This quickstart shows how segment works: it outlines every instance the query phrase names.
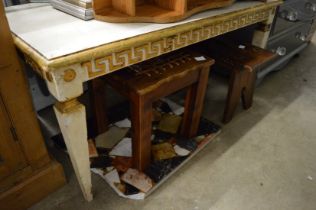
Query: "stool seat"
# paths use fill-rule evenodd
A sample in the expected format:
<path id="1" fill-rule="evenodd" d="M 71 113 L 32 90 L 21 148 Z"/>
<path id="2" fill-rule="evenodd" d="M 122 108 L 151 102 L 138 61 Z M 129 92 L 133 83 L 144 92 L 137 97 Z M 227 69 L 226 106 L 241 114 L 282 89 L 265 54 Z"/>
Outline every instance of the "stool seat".
<path id="1" fill-rule="evenodd" d="M 273 60 L 277 58 L 277 55 L 269 51 L 249 44 L 243 45 L 238 45 L 222 41 L 218 41 L 207 44 L 207 48 L 211 51 L 209 51 L 208 55 L 212 55 L 212 57 L 216 60 L 216 64 L 218 67 L 225 68 L 228 70 L 241 70 L 246 69 L 244 70 L 252 71 L 261 69 L 270 64 Z"/>
<path id="2" fill-rule="evenodd" d="M 219 40 L 207 43 L 205 48 L 205 45 L 202 51 L 208 55 L 213 57 L 217 61 L 215 66 L 219 69 L 224 69 L 228 71 L 230 75 L 229 89 L 227 96 L 226 103 L 223 120 L 224 123 L 229 123 L 232 119 L 234 114 L 241 97 L 243 104 L 243 108 L 248 109 L 252 106 L 254 90 L 255 86 L 256 74 L 260 69 L 262 69 L 272 63 L 277 57 L 277 55 L 267 50 L 263 49 L 250 45 L 238 45 L 225 41 Z"/>
<path id="3" fill-rule="evenodd" d="M 185 51 L 187 52 L 181 52 L 173 53 L 166 55 L 137 64 L 127 68 L 121 71 L 111 74 L 107 77 L 107 82 L 113 86 L 120 88 L 117 90 L 125 95 L 130 90 L 136 91 L 139 94 L 143 95 L 150 92 L 171 81 L 175 80 L 175 78 L 180 78 L 186 76 L 186 74 L 196 74 L 194 78 L 198 77 L 198 73 L 195 68 L 202 65 L 206 65 L 211 66 L 215 61 L 210 59 L 205 58 L 205 60 L 200 61 L 194 60 L 195 57 L 199 58 L 202 55 L 195 52 Z M 191 83 L 197 79 L 192 78 Z"/>
<path id="4" fill-rule="evenodd" d="M 139 170 L 143 171 L 149 165 L 151 158 L 151 137 L 153 110 L 152 104 L 161 98 L 185 88 L 187 92 L 185 104 L 185 110 L 182 122 L 181 135 L 190 138 L 196 135 L 203 106 L 204 98 L 207 86 L 210 66 L 215 63 L 213 59 L 207 58 L 198 53 L 187 51 L 178 51 L 134 65 L 123 70 L 110 74 L 105 77 L 106 83 L 110 85 L 120 93 L 129 99 L 131 107 L 132 137 L 133 161 L 133 166 Z"/>

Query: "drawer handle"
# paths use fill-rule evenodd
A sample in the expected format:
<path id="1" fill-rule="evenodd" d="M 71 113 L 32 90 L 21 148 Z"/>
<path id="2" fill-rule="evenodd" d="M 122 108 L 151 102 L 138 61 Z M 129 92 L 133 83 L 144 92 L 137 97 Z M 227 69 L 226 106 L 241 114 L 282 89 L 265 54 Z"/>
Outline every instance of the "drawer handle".
<path id="1" fill-rule="evenodd" d="M 295 35 L 296 38 L 303 42 L 307 41 L 307 35 L 303 35 L 301 32 L 297 32 Z"/>
<path id="2" fill-rule="evenodd" d="M 314 12 L 315 14 L 316 10 L 316 4 L 311 2 L 307 2 L 305 5 L 305 8 L 307 11 Z"/>
<path id="3" fill-rule="evenodd" d="M 286 47 L 282 47 L 280 46 L 276 48 L 278 49 L 274 50 L 276 51 L 274 52 L 280 56 L 282 56 L 286 55 L 287 51 L 287 48 Z"/>
<path id="4" fill-rule="evenodd" d="M 298 12 L 292 9 L 290 9 L 288 10 L 286 9 L 279 12 L 279 17 L 280 17 L 288 21 L 294 22 L 298 20 Z"/>
<path id="5" fill-rule="evenodd" d="M 288 18 L 286 19 L 292 22 L 294 22 L 298 20 L 298 13 L 294 11 L 289 11 L 286 18 Z"/>

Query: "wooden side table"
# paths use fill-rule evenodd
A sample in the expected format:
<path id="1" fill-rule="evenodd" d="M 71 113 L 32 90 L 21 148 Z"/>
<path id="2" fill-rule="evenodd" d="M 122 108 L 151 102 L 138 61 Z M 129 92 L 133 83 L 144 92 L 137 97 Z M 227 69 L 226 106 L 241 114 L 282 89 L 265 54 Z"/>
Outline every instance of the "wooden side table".
<path id="1" fill-rule="evenodd" d="M 229 88 L 227 96 L 225 109 L 223 118 L 223 122 L 227 123 L 231 121 L 240 99 L 242 99 L 242 104 L 244 109 L 249 109 L 252 105 L 257 71 L 265 67 L 273 62 L 277 57 L 277 55 L 267 50 L 257 47 L 250 45 L 237 45 L 233 43 L 228 43 L 227 41 L 215 40 L 217 41 L 212 41 L 207 44 L 203 51 L 209 55 L 214 57 L 217 67 L 228 71 L 230 75 Z"/>
<path id="2" fill-rule="evenodd" d="M 106 77 L 106 82 L 112 86 L 116 90 L 130 100 L 131 106 L 132 135 L 133 145 L 133 157 L 134 167 L 142 171 L 150 164 L 151 156 L 151 146 L 153 103 L 159 99 L 182 89 L 187 88 L 187 92 L 185 104 L 185 109 L 182 124 L 181 134 L 188 138 L 193 137 L 196 133 L 199 125 L 205 94 L 207 88 L 210 66 L 214 64 L 214 60 L 207 58 L 200 54 L 183 51 L 172 53 L 165 56 L 138 64 L 116 73 L 111 74 Z"/>

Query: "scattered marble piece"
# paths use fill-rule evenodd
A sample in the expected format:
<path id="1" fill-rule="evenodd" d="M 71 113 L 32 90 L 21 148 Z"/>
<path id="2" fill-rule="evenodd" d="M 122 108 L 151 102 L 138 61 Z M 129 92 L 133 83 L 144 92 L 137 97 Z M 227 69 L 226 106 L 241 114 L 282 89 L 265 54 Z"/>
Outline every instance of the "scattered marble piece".
<path id="1" fill-rule="evenodd" d="M 104 170 L 96 168 L 91 168 L 90 170 L 94 173 L 100 175 L 103 179 L 105 174 Z"/>
<path id="2" fill-rule="evenodd" d="M 108 172 L 112 171 L 114 168 L 113 166 L 109 166 L 108 168 L 107 166 L 105 170 Z"/>
<path id="3" fill-rule="evenodd" d="M 113 184 L 117 183 L 121 183 L 121 181 L 117 170 L 115 169 L 109 172 L 110 173 L 105 174 L 105 178 L 108 182 L 109 183 Z"/>
<path id="4" fill-rule="evenodd" d="M 179 137 L 179 138 L 176 139 L 177 146 L 178 144 L 181 147 L 190 151 L 194 151 L 198 146 L 197 142 L 193 139 L 188 139 Z"/>
<path id="5" fill-rule="evenodd" d="M 203 141 L 204 139 L 205 141 L 206 136 L 202 135 L 200 136 L 198 136 L 194 138 L 197 143 L 199 143 Z"/>
<path id="6" fill-rule="evenodd" d="M 312 176 L 308 176 L 307 179 L 311 181 L 313 180 L 313 177 Z"/>
<path id="7" fill-rule="evenodd" d="M 119 121 L 113 124 L 116 126 L 120 128 L 131 128 L 131 122 L 128 118 L 124 118 L 126 119 Z"/>
<path id="8" fill-rule="evenodd" d="M 157 122 L 161 120 L 162 114 L 158 111 L 155 109 L 153 109 L 153 117 L 152 121 Z"/>
<path id="9" fill-rule="evenodd" d="M 221 127 L 208 120 L 204 118 L 201 118 L 197 134 L 197 136 L 206 135 L 212 134 L 213 133 L 217 133 L 221 128 Z"/>
<path id="10" fill-rule="evenodd" d="M 114 185 L 118 190 L 124 194 L 125 194 L 126 190 L 126 186 L 125 183 L 114 183 Z"/>
<path id="11" fill-rule="evenodd" d="M 200 57 L 195 57 L 193 58 L 197 61 L 205 61 L 207 59 L 203 56 L 198 56 Z"/>
<path id="12" fill-rule="evenodd" d="M 111 149 L 98 147 L 96 148 L 99 156 L 108 156 L 108 155 L 110 151 L 110 150 Z"/>
<path id="13" fill-rule="evenodd" d="M 92 172 L 102 177 L 110 186 L 118 195 L 124 198 L 126 198 L 134 200 L 141 200 L 145 199 L 145 193 L 141 192 L 137 193 L 138 194 L 126 195 L 119 190 L 115 185 L 115 183 L 121 183 L 121 181 L 119 178 L 118 172 L 114 169 L 114 170 L 107 173 L 104 173 L 104 171 L 100 169 L 91 169 Z"/>
<path id="14" fill-rule="evenodd" d="M 106 156 L 100 156 L 96 157 L 90 158 L 90 168 L 98 168 L 102 169 L 112 166 L 112 159 L 110 157 Z"/>
<path id="15" fill-rule="evenodd" d="M 161 100 L 167 103 L 171 109 L 174 114 L 180 116 L 178 115 L 182 115 L 184 112 L 184 107 L 179 105 L 180 104 L 178 104 L 167 98 L 165 98 L 161 99 Z"/>
<path id="16" fill-rule="evenodd" d="M 148 176 L 141 172 L 135 169 L 131 169 L 130 167 L 126 173 L 122 175 L 121 179 L 125 182 L 135 187 L 141 191 L 143 192 L 147 192 L 153 187 L 153 183 L 151 179 Z"/>
<path id="17" fill-rule="evenodd" d="M 154 158 L 155 161 L 163 160 L 172 158 L 176 156 L 174 149 L 170 143 L 167 142 L 159 144 L 153 145 L 152 146 L 152 154 Z"/>
<path id="18" fill-rule="evenodd" d="M 145 198 L 145 193 L 141 192 L 136 194 L 130 195 L 126 195 L 123 197 L 128 198 L 134 200 L 144 200 Z"/>
<path id="19" fill-rule="evenodd" d="M 140 192 L 139 189 L 138 189 L 135 187 L 127 183 L 125 183 L 125 195 L 134 195 L 139 193 Z"/>
<path id="20" fill-rule="evenodd" d="M 112 161 L 112 165 L 115 167 L 117 171 L 125 173 L 128 169 L 132 167 L 132 158 L 130 157 L 124 157 L 116 156 Z"/>
<path id="21" fill-rule="evenodd" d="M 162 112 L 165 113 L 172 113 L 172 109 L 170 108 L 169 104 L 161 100 L 158 102 L 162 103 L 157 107 L 157 110 Z"/>
<path id="22" fill-rule="evenodd" d="M 129 130 L 129 128 L 120 128 L 115 126 L 111 126 L 108 131 L 97 136 L 95 140 L 96 144 L 96 147 L 103 148 L 111 149 L 112 148 L 120 141 L 124 138 Z"/>
<path id="23" fill-rule="evenodd" d="M 181 147 L 177 145 L 176 146 L 175 144 L 174 149 L 177 155 L 182 156 L 186 156 L 190 154 L 190 151 Z"/>
<path id="24" fill-rule="evenodd" d="M 95 157 L 99 156 L 98 155 L 98 154 L 94 141 L 91 139 L 88 140 L 89 155 L 90 158 Z"/>
<path id="25" fill-rule="evenodd" d="M 182 117 L 176 115 L 164 114 L 162 117 L 161 121 L 159 122 L 158 129 L 162 131 L 170 133 L 175 134 L 177 133 L 181 123 L 182 119 Z"/>
<path id="26" fill-rule="evenodd" d="M 145 170 L 145 173 L 156 183 L 158 183 L 165 177 L 170 173 L 184 161 L 187 157 L 188 156 L 177 156 L 175 157 L 167 160 L 157 161 L 152 162 Z"/>
<path id="27" fill-rule="evenodd" d="M 239 45 L 238 48 L 241 49 L 245 49 L 247 47 L 244 45 Z"/>
<path id="28" fill-rule="evenodd" d="M 158 183 L 167 175 L 172 171 L 171 165 L 168 162 L 164 161 L 156 161 L 158 162 L 153 162 L 145 169 L 145 173 L 155 182 Z"/>
<path id="29" fill-rule="evenodd" d="M 172 134 L 168 133 L 162 131 L 157 129 L 157 130 L 154 131 L 155 138 L 153 139 L 158 141 L 161 140 L 166 140 L 172 138 L 173 136 Z"/>
<path id="30" fill-rule="evenodd" d="M 117 156 L 128 157 L 132 157 L 132 139 L 130 138 L 123 138 L 123 140 L 118 143 L 110 152 L 109 155 L 112 156 Z"/>

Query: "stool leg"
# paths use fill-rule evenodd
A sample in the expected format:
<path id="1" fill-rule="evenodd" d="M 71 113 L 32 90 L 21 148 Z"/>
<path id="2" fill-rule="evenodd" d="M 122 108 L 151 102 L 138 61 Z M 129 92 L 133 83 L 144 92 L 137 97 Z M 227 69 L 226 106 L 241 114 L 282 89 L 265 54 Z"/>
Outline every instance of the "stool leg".
<path id="1" fill-rule="evenodd" d="M 100 134 L 108 130 L 108 120 L 106 114 L 106 105 L 105 100 L 106 93 L 104 81 L 101 80 L 103 79 L 97 78 L 92 80 L 89 84 L 90 94 L 90 99 L 92 107 L 92 111 L 94 119 L 94 130 L 95 134 Z"/>
<path id="2" fill-rule="evenodd" d="M 151 158 L 151 145 L 152 123 L 152 104 L 147 102 L 146 101 L 145 97 L 141 96 L 133 100 L 131 104 L 131 111 L 132 133 L 132 142 L 133 158 L 133 162 L 134 168 L 139 169 L 137 170 L 143 171 L 150 164 Z"/>
<path id="3" fill-rule="evenodd" d="M 244 109 L 248 109 L 252 106 L 253 100 L 254 91 L 255 85 L 256 73 L 254 71 L 250 71 L 245 74 L 247 74 L 247 78 L 246 82 L 245 87 L 242 92 L 242 97 L 243 107 Z"/>
<path id="4" fill-rule="evenodd" d="M 208 81 L 209 69 L 208 67 L 200 70 L 200 74 L 199 79 L 196 83 L 190 86 L 187 92 L 185 103 L 185 112 L 183 117 L 183 121 L 181 133 L 184 137 L 191 138 L 195 136 L 198 130 L 199 124 L 204 102 L 205 95 L 207 87 Z"/>
<path id="5" fill-rule="evenodd" d="M 223 120 L 223 123 L 227 123 L 231 121 L 233 117 L 234 113 L 239 102 L 241 97 L 242 86 L 241 81 L 242 74 L 240 70 L 235 70 L 237 71 L 233 71 L 230 77 L 229 88 L 227 96 L 226 103 Z"/>

